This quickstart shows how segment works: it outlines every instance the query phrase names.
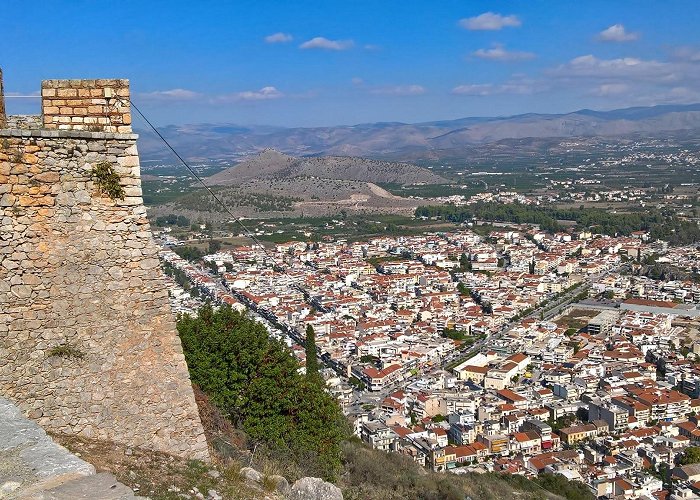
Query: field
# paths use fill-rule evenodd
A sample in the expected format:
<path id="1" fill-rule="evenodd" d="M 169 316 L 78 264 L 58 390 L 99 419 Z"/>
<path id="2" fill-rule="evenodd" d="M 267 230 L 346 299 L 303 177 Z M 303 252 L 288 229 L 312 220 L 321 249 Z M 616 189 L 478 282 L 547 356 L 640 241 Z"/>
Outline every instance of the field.
<path id="1" fill-rule="evenodd" d="M 574 308 L 566 314 L 558 317 L 553 321 L 561 328 L 580 330 L 587 326 L 588 322 L 599 313 L 599 311 L 586 309 L 578 309 Z"/>

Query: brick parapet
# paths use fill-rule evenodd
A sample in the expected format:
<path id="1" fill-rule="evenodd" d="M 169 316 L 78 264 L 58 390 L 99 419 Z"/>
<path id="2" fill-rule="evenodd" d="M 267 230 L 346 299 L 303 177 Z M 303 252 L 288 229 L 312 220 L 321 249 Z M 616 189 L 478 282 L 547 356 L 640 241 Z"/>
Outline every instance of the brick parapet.
<path id="1" fill-rule="evenodd" d="M 130 91 L 128 79 L 82 79 L 80 80 L 46 80 L 42 82 L 41 97 L 41 105 L 43 120 L 43 128 L 48 129 L 115 132 L 120 133 L 131 133 Z"/>

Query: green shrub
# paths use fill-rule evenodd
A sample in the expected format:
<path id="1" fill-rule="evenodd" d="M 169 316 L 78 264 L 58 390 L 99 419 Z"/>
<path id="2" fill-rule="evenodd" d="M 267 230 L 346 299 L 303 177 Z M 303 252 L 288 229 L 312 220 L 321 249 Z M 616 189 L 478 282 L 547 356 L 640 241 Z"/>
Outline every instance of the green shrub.
<path id="1" fill-rule="evenodd" d="M 120 183 L 120 177 L 114 170 L 113 166 L 108 162 L 102 162 L 95 165 L 92 170 L 92 178 L 100 193 L 105 195 L 114 200 L 118 199 L 123 200 L 125 196 L 125 192 Z"/>
<path id="2" fill-rule="evenodd" d="M 66 342 L 53 347 L 47 352 L 47 357 L 59 357 L 66 358 L 81 359 L 84 357 L 84 353 L 80 350 L 71 344 Z"/>

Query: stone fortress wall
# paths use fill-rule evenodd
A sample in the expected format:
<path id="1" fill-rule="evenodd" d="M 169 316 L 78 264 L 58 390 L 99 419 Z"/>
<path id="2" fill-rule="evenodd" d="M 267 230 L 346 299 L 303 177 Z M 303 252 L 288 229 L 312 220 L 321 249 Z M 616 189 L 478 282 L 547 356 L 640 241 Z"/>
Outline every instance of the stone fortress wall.
<path id="1" fill-rule="evenodd" d="M 142 199 L 137 136 L 131 133 L 127 80 L 49 80 L 42 85 L 42 128 L 7 129 L 18 121 L 0 116 L 0 159 L 0 395 L 14 402 L 25 414 L 49 431 L 110 440 L 131 446 L 140 446 L 193 458 L 208 458 L 207 446 L 159 264 L 158 249 L 152 238 Z M 112 199 L 99 191 L 92 168 L 106 161 L 118 176 L 125 198 Z"/>

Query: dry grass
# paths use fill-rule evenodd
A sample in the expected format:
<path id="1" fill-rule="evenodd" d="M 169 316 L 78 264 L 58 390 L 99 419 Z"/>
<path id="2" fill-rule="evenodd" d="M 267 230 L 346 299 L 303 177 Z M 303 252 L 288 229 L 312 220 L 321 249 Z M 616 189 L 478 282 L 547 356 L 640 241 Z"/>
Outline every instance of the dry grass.
<path id="1" fill-rule="evenodd" d="M 55 440 L 88 462 L 94 465 L 98 472 L 107 471 L 113 473 L 119 481 L 132 488 L 137 495 L 144 496 L 154 500 L 180 500 L 186 498 L 197 499 L 199 491 L 206 497 L 209 490 L 214 490 L 225 499 L 246 499 L 263 498 L 265 494 L 247 484 L 239 473 L 242 464 L 232 461 L 222 463 L 206 464 L 199 461 L 190 461 L 166 454 L 138 448 L 130 448 L 116 443 L 62 435 L 53 435 Z"/>

